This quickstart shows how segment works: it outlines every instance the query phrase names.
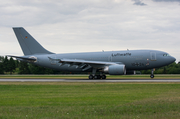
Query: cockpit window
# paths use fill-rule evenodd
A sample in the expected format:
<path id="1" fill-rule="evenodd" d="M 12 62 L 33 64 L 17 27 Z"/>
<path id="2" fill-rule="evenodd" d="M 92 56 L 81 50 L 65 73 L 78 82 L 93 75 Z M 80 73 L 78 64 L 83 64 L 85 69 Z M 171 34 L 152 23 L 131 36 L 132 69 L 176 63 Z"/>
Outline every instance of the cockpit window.
<path id="1" fill-rule="evenodd" d="M 168 54 L 163 54 L 163 56 L 171 56 Z"/>

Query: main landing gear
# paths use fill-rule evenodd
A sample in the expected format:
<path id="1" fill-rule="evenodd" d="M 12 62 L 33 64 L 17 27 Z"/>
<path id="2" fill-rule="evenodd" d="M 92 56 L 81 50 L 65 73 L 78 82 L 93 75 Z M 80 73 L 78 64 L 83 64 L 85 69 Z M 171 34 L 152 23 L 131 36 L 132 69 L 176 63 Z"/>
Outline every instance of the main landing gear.
<path id="1" fill-rule="evenodd" d="M 154 78 L 154 73 L 153 75 L 154 69 L 153 70 L 152 68 L 150 77 L 153 78 Z"/>
<path id="2" fill-rule="evenodd" d="M 89 75 L 89 79 L 106 79 L 106 75 L 96 75 L 92 76 L 94 75 Z"/>
<path id="3" fill-rule="evenodd" d="M 106 75 L 94 75 L 96 74 L 96 70 L 97 69 L 93 68 L 92 73 L 92 75 L 89 75 L 89 79 L 106 79 Z"/>

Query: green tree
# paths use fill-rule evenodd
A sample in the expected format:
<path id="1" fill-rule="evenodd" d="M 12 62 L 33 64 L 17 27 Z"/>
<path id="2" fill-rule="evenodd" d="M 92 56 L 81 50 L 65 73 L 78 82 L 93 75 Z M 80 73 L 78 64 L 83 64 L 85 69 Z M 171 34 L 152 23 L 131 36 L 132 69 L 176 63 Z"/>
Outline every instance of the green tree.
<path id="1" fill-rule="evenodd" d="M 31 64 L 30 63 L 29 68 L 31 73 L 34 74 L 57 74 L 57 71 L 58 73 L 60 72 L 55 70 L 47 68 L 46 68 L 39 66 Z"/>
<path id="2" fill-rule="evenodd" d="M 151 74 L 151 70 L 141 70 L 141 73 L 144 74 Z"/>
<path id="3" fill-rule="evenodd" d="M 167 74 L 167 66 L 166 66 L 164 67 L 163 68 L 163 74 Z"/>
<path id="4" fill-rule="evenodd" d="M 11 75 L 12 73 L 15 69 L 16 67 L 14 59 L 11 57 L 9 61 L 9 71 Z"/>
<path id="5" fill-rule="evenodd" d="M 36 65 L 31 64 L 29 65 L 30 71 L 32 74 L 44 74 L 44 68 Z"/>
<path id="6" fill-rule="evenodd" d="M 4 74 L 4 57 L 0 56 L 0 74 Z"/>
<path id="7" fill-rule="evenodd" d="M 30 74 L 30 69 L 29 71 L 28 63 L 26 62 L 20 61 L 19 65 L 19 69 L 18 74 Z"/>
<path id="8" fill-rule="evenodd" d="M 180 74 L 180 63 L 176 64 L 178 63 L 174 62 L 173 63 L 168 65 L 169 66 L 165 66 L 160 68 L 156 68 L 155 72 L 153 73 L 156 74 Z M 152 72 L 149 70 L 142 70 L 141 73 L 144 74 L 149 74 Z"/>
<path id="9" fill-rule="evenodd" d="M 9 65 L 9 61 L 7 57 L 8 56 L 6 56 L 3 62 L 4 70 L 5 72 L 9 72 L 9 68 L 10 70 Z"/>
<path id="10" fill-rule="evenodd" d="M 15 60 L 15 67 L 18 68 L 19 66 L 19 61 L 17 60 Z"/>

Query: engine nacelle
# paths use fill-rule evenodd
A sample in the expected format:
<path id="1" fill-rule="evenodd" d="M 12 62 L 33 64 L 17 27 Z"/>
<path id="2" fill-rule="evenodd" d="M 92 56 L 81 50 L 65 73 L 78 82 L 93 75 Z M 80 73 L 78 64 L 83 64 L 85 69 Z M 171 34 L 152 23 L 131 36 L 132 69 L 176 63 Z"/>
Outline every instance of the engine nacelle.
<path id="1" fill-rule="evenodd" d="M 117 65 L 112 65 L 105 67 L 103 71 L 106 73 L 109 73 L 111 75 L 122 75 L 126 74 L 126 70 L 125 65 L 121 64 L 123 65 L 121 65 L 115 64 Z"/>

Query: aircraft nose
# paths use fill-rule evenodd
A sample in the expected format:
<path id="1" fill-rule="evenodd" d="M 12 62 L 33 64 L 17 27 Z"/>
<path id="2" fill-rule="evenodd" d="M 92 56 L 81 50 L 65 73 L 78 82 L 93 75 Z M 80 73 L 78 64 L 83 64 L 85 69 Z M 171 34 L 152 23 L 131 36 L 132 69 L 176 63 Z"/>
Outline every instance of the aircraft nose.
<path id="1" fill-rule="evenodd" d="M 171 61 L 174 62 L 177 60 L 175 58 L 171 56 Z"/>

